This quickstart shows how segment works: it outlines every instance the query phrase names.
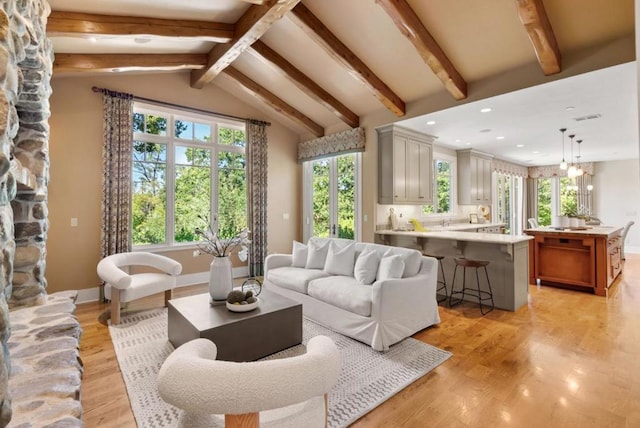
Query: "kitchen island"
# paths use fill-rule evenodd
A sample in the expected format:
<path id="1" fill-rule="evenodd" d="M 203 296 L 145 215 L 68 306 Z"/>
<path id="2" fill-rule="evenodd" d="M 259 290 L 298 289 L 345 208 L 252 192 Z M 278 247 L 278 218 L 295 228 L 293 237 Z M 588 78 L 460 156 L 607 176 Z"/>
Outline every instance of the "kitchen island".
<path id="1" fill-rule="evenodd" d="M 471 259 L 485 260 L 491 262 L 487 267 L 491 282 L 495 307 L 506 310 L 514 311 L 528 303 L 529 241 L 534 238 L 525 235 L 519 236 L 492 233 L 452 231 L 448 230 L 422 232 L 381 230 L 376 232 L 375 241 L 383 244 L 417 249 L 426 254 L 445 256 L 442 261 L 446 279 L 448 296 L 451 292 L 454 267 L 454 259 L 463 257 Z M 459 271 L 456 281 L 456 289 L 460 289 L 462 276 Z M 475 287 L 475 278 L 470 277 L 466 279 Z M 473 297 L 465 297 L 465 300 L 477 302 Z"/>
<path id="2" fill-rule="evenodd" d="M 530 271 L 529 280 L 533 283 L 539 280 L 541 284 L 569 287 L 593 292 L 597 295 L 606 296 L 611 285 L 622 270 L 621 253 L 622 238 L 621 237 L 622 227 L 606 226 L 587 227 L 557 230 L 549 227 L 542 227 L 525 230 L 525 233 L 535 238 L 530 242 L 529 256 L 530 260 L 529 265 Z"/>

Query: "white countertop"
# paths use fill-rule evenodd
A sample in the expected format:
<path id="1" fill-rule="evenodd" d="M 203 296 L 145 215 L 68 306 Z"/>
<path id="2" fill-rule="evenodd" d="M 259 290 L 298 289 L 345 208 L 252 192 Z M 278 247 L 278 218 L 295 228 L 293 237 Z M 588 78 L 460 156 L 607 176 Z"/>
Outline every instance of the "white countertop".
<path id="1" fill-rule="evenodd" d="M 599 235 L 608 236 L 623 229 L 623 227 L 615 226 L 601 226 L 585 226 L 588 228 L 585 230 L 572 230 L 571 228 L 567 228 L 560 230 L 550 227 L 542 227 L 527 229 L 524 231 L 529 232 L 538 232 L 551 233 L 564 234 L 569 233 L 573 234 L 594 235 Z"/>
<path id="2" fill-rule="evenodd" d="M 431 230 L 426 232 L 406 231 L 379 230 L 375 234 L 382 235 L 403 236 L 420 238 L 435 239 L 441 239 L 461 241 L 490 243 L 501 244 L 514 244 L 527 241 L 533 239 L 533 236 L 523 235 L 514 235 L 491 233 L 479 233 L 450 230 L 446 231 L 441 231 Z M 480 227 L 490 227 L 492 224 L 485 224 Z"/>

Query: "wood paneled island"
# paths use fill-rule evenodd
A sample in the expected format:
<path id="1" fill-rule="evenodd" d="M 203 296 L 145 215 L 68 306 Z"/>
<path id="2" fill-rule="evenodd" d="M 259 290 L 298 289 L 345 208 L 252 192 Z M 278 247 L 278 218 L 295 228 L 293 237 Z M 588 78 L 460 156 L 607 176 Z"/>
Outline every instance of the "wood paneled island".
<path id="1" fill-rule="evenodd" d="M 530 282 L 535 284 L 538 279 L 542 284 L 564 286 L 593 292 L 598 295 L 606 296 L 610 286 L 622 270 L 621 251 L 622 240 L 621 235 L 622 227 L 595 226 L 586 228 L 557 230 L 546 227 L 527 229 L 525 233 L 534 237 L 529 243 L 529 270 Z"/>

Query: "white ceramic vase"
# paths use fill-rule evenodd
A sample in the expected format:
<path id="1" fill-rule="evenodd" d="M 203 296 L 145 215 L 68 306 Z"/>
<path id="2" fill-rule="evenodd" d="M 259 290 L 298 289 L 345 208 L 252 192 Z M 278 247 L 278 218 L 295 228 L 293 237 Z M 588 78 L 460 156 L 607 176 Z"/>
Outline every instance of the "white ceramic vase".
<path id="1" fill-rule="evenodd" d="M 209 292 L 212 301 L 222 301 L 226 300 L 228 293 L 232 291 L 233 288 L 232 283 L 232 264 L 228 256 L 222 257 L 214 257 L 210 265 Z"/>

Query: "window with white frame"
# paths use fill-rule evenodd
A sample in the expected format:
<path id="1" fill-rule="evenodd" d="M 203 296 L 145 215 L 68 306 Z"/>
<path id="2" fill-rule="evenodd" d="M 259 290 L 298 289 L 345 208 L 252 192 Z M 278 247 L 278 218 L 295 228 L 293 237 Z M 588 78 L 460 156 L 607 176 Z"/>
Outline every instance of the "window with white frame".
<path id="1" fill-rule="evenodd" d="M 424 205 L 422 209 L 423 214 L 450 214 L 454 212 L 454 200 L 453 195 L 454 183 L 453 174 L 455 162 L 451 159 L 450 160 L 441 156 L 434 159 L 434 175 L 433 179 L 434 193 L 433 191 L 434 199 L 433 204 Z"/>
<path id="2" fill-rule="evenodd" d="M 133 120 L 132 181 L 132 239 L 134 247 L 167 246 L 182 245 L 196 242 L 195 229 L 204 226 L 212 217 L 217 217 L 221 236 L 230 236 L 247 225 L 247 203 L 245 137 L 245 123 L 212 116 L 170 109 L 135 102 Z"/>

